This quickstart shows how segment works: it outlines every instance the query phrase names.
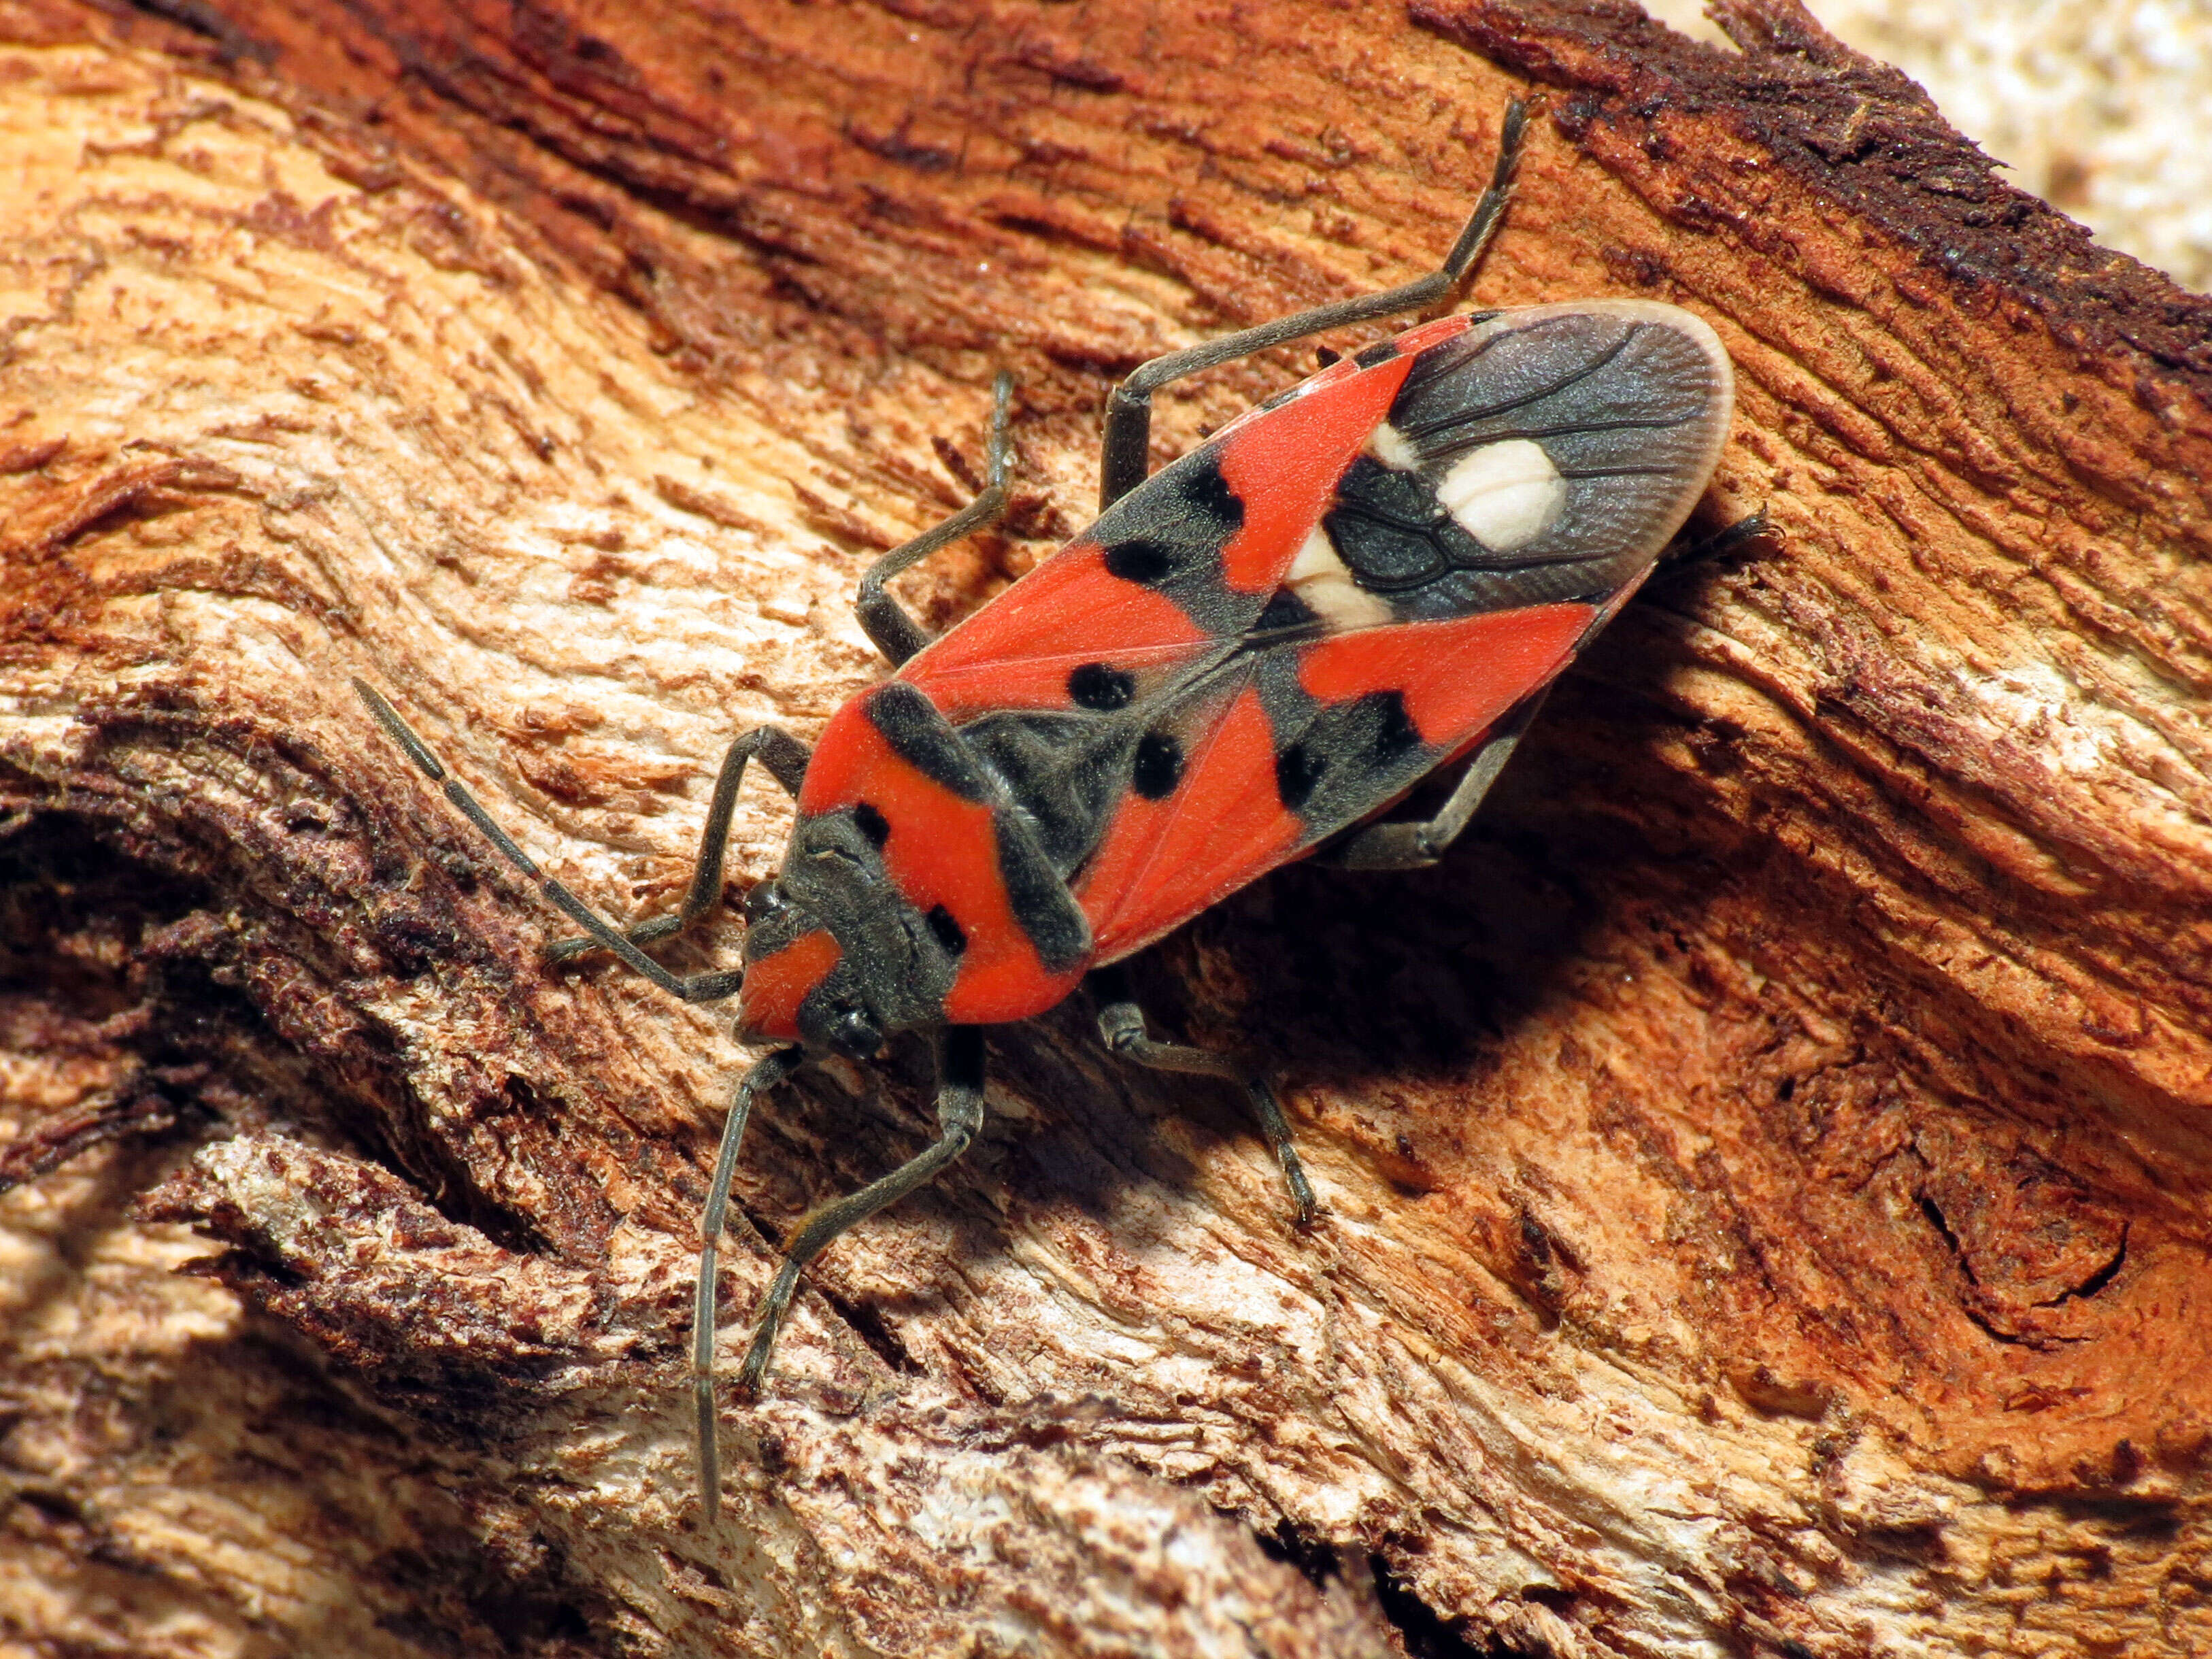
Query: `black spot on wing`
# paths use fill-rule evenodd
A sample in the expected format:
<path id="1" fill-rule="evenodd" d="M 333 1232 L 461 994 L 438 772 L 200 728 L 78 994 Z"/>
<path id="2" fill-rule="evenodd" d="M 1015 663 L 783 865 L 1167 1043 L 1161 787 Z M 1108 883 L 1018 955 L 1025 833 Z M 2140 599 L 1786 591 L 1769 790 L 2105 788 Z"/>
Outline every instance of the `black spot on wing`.
<path id="1" fill-rule="evenodd" d="M 1103 514 L 1091 532 L 1103 546 L 1105 567 L 1113 574 L 1145 586 L 1156 586 L 1196 568 L 1212 568 L 1225 542 L 1243 527 L 1244 503 L 1228 485 L 1213 450 L 1209 446 L 1194 452 L 1152 477 Z"/>
<path id="2" fill-rule="evenodd" d="M 1071 698 L 1079 708 L 1108 713 L 1126 707 L 1134 696 L 1135 683 L 1132 676 L 1102 662 L 1081 665 L 1070 674 L 1066 686 Z"/>
<path id="3" fill-rule="evenodd" d="M 1363 701 L 1375 703 L 1375 723 L 1370 751 L 1376 763 L 1386 766 L 1421 746 L 1420 734 L 1407 713 L 1402 693 L 1393 690 L 1376 693 Z"/>
<path id="4" fill-rule="evenodd" d="M 1175 544 L 1146 538 L 1139 538 L 1110 544 L 1105 549 L 1104 567 L 1109 574 L 1121 580 L 1144 586 L 1155 586 L 1176 569 L 1179 550 Z"/>
<path id="5" fill-rule="evenodd" d="M 1286 647 L 1274 653 L 1261 676 L 1261 699 L 1275 737 L 1275 787 L 1283 807 L 1302 819 L 1309 844 L 1367 817 L 1414 782 L 1440 759 L 1440 750 L 1422 741 L 1398 691 L 1377 691 L 1335 703 L 1319 703 L 1304 692 L 1296 677 L 1297 650 Z"/>
<path id="6" fill-rule="evenodd" d="M 1385 340 L 1364 348 L 1355 355 L 1354 361 L 1359 368 L 1367 369 L 1392 360 L 1401 354 L 1395 340 Z"/>
<path id="7" fill-rule="evenodd" d="M 1303 742 L 1292 744 L 1277 753 L 1275 771 L 1279 798 L 1285 808 L 1295 812 L 1305 803 L 1326 770 L 1326 760 Z"/>
<path id="8" fill-rule="evenodd" d="M 1320 618 L 1290 587 L 1278 588 L 1255 622 L 1251 630 L 1255 636 L 1319 631 Z"/>
<path id="9" fill-rule="evenodd" d="M 1243 633 L 1261 603 L 1255 596 L 1232 593 L 1222 582 L 1221 552 L 1245 522 L 1244 504 L 1228 486 L 1219 465 L 1220 445 L 1209 444 L 1192 452 L 1152 476 L 1109 507 L 1086 534 L 1102 549 L 1104 567 L 1110 574 L 1169 597 L 1206 633 L 1231 640 Z"/>
<path id="10" fill-rule="evenodd" d="M 1137 793 L 1146 799 L 1159 800 L 1172 793 L 1182 780 L 1184 761 L 1182 745 L 1173 735 L 1158 731 L 1146 733 L 1137 743 L 1132 772 L 1132 786 Z"/>

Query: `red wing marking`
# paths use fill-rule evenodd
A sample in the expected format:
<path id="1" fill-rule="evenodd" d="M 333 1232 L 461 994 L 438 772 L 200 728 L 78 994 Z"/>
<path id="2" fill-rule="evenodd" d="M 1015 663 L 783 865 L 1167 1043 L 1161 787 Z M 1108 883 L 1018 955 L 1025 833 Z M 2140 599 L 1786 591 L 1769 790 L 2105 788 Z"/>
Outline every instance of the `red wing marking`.
<path id="1" fill-rule="evenodd" d="M 830 719 L 817 742 L 802 783 L 796 807 L 801 816 L 814 816 L 846 807 L 867 798 L 887 811 L 872 787 L 876 773 L 890 769 L 909 774 L 913 769 L 897 758 L 865 713 L 865 693 L 845 702 Z"/>
<path id="2" fill-rule="evenodd" d="M 1271 593 L 1333 497 L 1339 480 L 1377 424 L 1386 417 L 1410 367 L 1410 359 L 1397 357 L 1269 410 L 1223 439 L 1218 464 L 1224 479 L 1243 504 L 1244 521 L 1223 550 L 1223 580 L 1231 590 L 1249 595 Z"/>
<path id="3" fill-rule="evenodd" d="M 798 1012 L 803 1000 L 841 960 L 842 951 L 828 932 L 818 929 L 801 935 L 783 949 L 748 963 L 736 1014 L 736 1025 L 747 1041 L 786 1042 L 799 1041 Z"/>
<path id="4" fill-rule="evenodd" d="M 925 648 L 904 665 L 898 677 L 924 691 L 955 726 L 985 713 L 1005 709 L 1070 708 L 1067 678 L 1075 667 L 1102 661 L 1125 670 L 1188 660 L 1213 641 L 1172 599 L 1107 573 L 1100 547 L 1080 540 L 1046 560 L 988 605 Z"/>
<path id="5" fill-rule="evenodd" d="M 1320 702 L 1336 703 L 1377 691 L 1401 693 L 1407 714 L 1424 742 L 1454 751 L 1530 691 L 1548 682 L 1566 665 L 1598 612 L 1587 604 L 1559 604 L 1449 619 L 1401 623 L 1326 637 L 1305 649 L 1299 665 L 1300 684 Z"/>
<path id="6" fill-rule="evenodd" d="M 1101 845 L 1073 884 L 1077 898 L 1091 921 L 1098 960 L 1109 961 L 1129 954 L 1291 855 L 1302 836 L 1301 822 L 1281 806 L 1276 787 L 1273 737 L 1256 689 L 1248 684 L 1236 694 L 1224 713 L 1188 744 L 1182 780 L 1171 795 L 1154 802 L 1131 793 L 1122 798 Z"/>
<path id="7" fill-rule="evenodd" d="M 1465 313 L 1435 319 L 1396 337 L 1392 343 L 1401 356 L 1410 358 L 1434 346 L 1466 332 L 1474 325 L 1475 318 Z"/>
<path id="8" fill-rule="evenodd" d="M 966 935 L 967 946 L 945 1006 L 952 1023 L 992 1023 L 1024 1018 L 1055 1005 L 1070 993 L 1081 973 L 1048 974 L 1026 933 L 1014 916 L 999 862 L 996 825 L 988 803 L 967 800 L 925 775 L 895 752 L 866 714 L 865 696 L 846 703 L 826 727 L 806 773 L 798 806 L 804 816 L 837 811 L 866 799 L 890 826 L 882 850 L 887 873 L 907 902 L 925 914 L 942 904 Z"/>

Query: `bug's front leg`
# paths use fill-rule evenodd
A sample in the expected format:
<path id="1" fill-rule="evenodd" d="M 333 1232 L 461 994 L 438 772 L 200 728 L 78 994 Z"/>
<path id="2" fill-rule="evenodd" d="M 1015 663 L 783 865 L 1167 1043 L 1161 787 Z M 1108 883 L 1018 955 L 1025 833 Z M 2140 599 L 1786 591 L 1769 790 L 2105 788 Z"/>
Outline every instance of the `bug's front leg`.
<path id="1" fill-rule="evenodd" d="M 775 726 L 761 726 L 742 734 L 731 744 L 721 763 L 686 894 L 678 912 L 632 926 L 624 935 L 635 945 L 672 937 L 689 928 L 720 900 L 729 831 L 738 791 L 748 761 L 757 758 L 789 794 L 798 796 L 811 753 L 804 743 Z M 561 963 L 604 947 L 601 939 L 593 935 L 556 940 L 545 950 L 548 959 Z"/>
<path id="2" fill-rule="evenodd" d="M 1149 1037 L 1142 1009 L 1132 998 L 1126 975 L 1118 966 L 1095 970 L 1089 980 L 1101 1003 L 1097 1018 L 1102 1036 L 1115 1056 L 1150 1069 L 1216 1077 L 1234 1084 L 1243 1090 L 1276 1158 L 1293 1200 L 1297 1225 L 1310 1225 L 1317 1213 L 1317 1202 L 1295 1146 L 1292 1131 L 1272 1089 L 1263 1079 L 1223 1054 L 1191 1046 L 1159 1042 Z"/>
<path id="3" fill-rule="evenodd" d="M 705 1521 L 713 1524 L 719 1513 L 719 1451 L 713 1370 L 716 1329 L 719 1244 L 725 1226 L 728 1196 L 751 1104 L 757 1096 L 786 1079 L 803 1060 L 803 1051 L 794 1046 L 774 1052 L 744 1071 L 733 1090 L 702 1216 L 702 1238 L 696 1297 L 691 1370 L 697 1423 L 697 1454 Z"/>
<path id="4" fill-rule="evenodd" d="M 885 590 L 886 582 L 924 557 L 971 534 L 988 529 L 1003 518 L 1012 500 L 1006 480 L 1012 453 L 1007 428 L 1012 387 L 1012 375 L 1001 370 L 994 380 L 986 487 L 965 508 L 917 537 L 884 554 L 861 579 L 855 602 L 856 617 L 871 640 L 894 666 L 902 665 L 931 641 L 927 631 Z"/>
<path id="5" fill-rule="evenodd" d="M 737 1387 L 746 1395 L 757 1395 L 772 1357 L 775 1344 L 804 1268 L 842 1234 L 932 1179 L 966 1152 L 983 1122 L 984 1048 L 981 1030 L 970 1026 L 943 1027 L 936 1036 L 938 1139 L 906 1164 L 855 1193 L 818 1207 L 804 1218 L 793 1234 L 781 1267 L 760 1306 L 756 1333 L 740 1368 Z"/>

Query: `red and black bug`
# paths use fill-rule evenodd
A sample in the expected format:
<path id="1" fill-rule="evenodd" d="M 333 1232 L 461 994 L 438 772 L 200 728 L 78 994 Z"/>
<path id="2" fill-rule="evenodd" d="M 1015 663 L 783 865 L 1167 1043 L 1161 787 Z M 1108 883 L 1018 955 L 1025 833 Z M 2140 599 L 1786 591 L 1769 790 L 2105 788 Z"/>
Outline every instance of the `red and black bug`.
<path id="1" fill-rule="evenodd" d="M 1279 864 L 1316 854 L 1356 869 L 1428 865 L 1465 827 L 1557 677 L 1638 586 L 1708 483 L 1733 411 L 1732 368 L 1712 329 L 1681 309 L 1636 300 L 1603 300 L 1443 318 L 1341 360 L 1249 412 L 1152 478 L 1144 477 L 1152 392 L 1195 371 L 1330 328 L 1427 306 L 1464 280 L 1503 216 L 1524 121 L 1517 103 L 1507 111 L 1494 179 L 1442 269 L 1414 284 L 1304 313 L 1146 364 L 1117 388 L 1108 410 L 1098 521 L 973 617 L 933 641 L 884 590 L 890 577 L 1005 511 L 1009 381 L 997 382 L 988 489 L 960 515 L 883 557 L 860 584 L 859 618 L 897 672 L 843 705 L 811 749 L 774 726 L 739 736 L 721 764 L 695 874 L 679 912 L 621 933 L 537 868 L 373 690 L 359 687 L 378 720 L 451 799 L 588 935 L 553 947 L 559 957 L 603 948 L 687 1000 L 737 996 L 739 1041 L 772 1047 L 738 1082 L 705 1212 L 693 1358 L 706 1510 L 717 1506 L 714 1361 L 717 1241 L 750 1103 L 811 1054 L 869 1057 L 899 1031 L 927 1030 L 936 1044 L 939 1139 L 903 1167 L 802 1221 L 763 1304 L 738 1382 L 757 1388 L 801 1271 L 832 1239 L 957 1159 L 981 1126 L 984 1026 L 1042 1013 L 1091 977 L 1111 1049 L 1141 1066 L 1226 1077 L 1245 1088 L 1305 1221 L 1316 1206 L 1273 1091 L 1222 1055 L 1152 1040 L 1113 965 Z M 749 896 L 743 970 L 677 976 L 637 948 L 684 928 L 720 901 L 724 846 L 743 770 L 757 757 L 798 802 L 781 871 Z M 1430 772 L 1457 763 L 1465 769 L 1441 811 L 1421 822 L 1377 820 Z"/>

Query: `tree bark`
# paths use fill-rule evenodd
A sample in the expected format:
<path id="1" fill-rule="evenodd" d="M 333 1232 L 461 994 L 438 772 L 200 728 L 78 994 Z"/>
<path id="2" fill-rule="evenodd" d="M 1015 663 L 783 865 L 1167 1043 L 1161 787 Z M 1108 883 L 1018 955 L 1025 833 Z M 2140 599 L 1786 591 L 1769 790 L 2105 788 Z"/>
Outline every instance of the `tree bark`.
<path id="1" fill-rule="evenodd" d="M 2193 1654 L 2212 1649 L 2212 1308 L 2203 1193 L 2212 1172 L 2211 308 L 2002 185 L 1907 81 L 1843 50 L 1782 0 L 1723 0 L 1737 54 L 1689 45 L 1625 6 L 1264 0 L 1227 10 L 968 0 L 836 6 L 198 0 L 137 11 L 0 0 L 0 890 L 6 906 L 0 1237 L 0 1650 L 28 1654 Z M 965 499 L 998 366 L 1018 374 L 1021 497 L 1012 525 L 908 579 L 933 623 L 961 616 L 1087 520 L 1103 388 L 1149 354 L 1429 268 L 1480 190 L 1509 94 L 1546 100 L 1480 305 L 1624 293 L 1685 303 L 1722 331 L 1741 382 L 1737 425 L 1701 522 L 1765 508 L 1768 539 L 1662 576 L 1571 676 L 1468 842 L 1418 877 L 1284 872 L 1188 927 L 1139 964 L 1157 1029 L 1239 1051 L 1280 1081 L 1327 1213 L 1300 1237 L 1262 1144 L 1220 1089 L 1114 1067 L 1079 1002 L 992 1038 L 991 1127 L 955 1172 L 844 1240 L 811 1273 L 765 1399 L 724 1413 L 730 1487 L 720 1526 L 702 1526 L 681 1376 L 700 1198 L 737 1049 L 726 1024 L 605 966 L 549 969 L 540 947 L 567 927 L 379 736 L 345 682 L 376 683 L 545 867 L 623 919 L 673 905 L 727 738 L 767 718 L 805 734 L 881 671 L 847 609 L 865 562 Z M 732 1340 L 798 1215 L 911 1155 L 930 1132 L 923 1054 L 903 1042 L 880 1067 L 823 1066 L 756 1114 L 728 1254 Z M 1286 350 L 1164 398 L 1156 460 L 1304 370 Z M 775 869 L 788 808 L 749 784 L 734 836 L 732 896 Z M 676 963 L 732 961 L 733 916 Z"/>

